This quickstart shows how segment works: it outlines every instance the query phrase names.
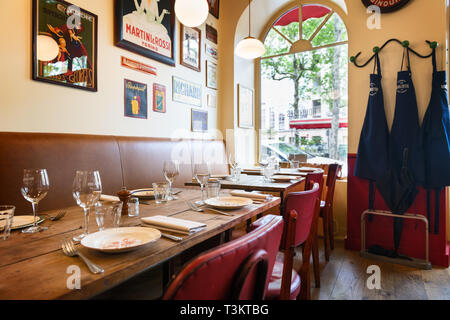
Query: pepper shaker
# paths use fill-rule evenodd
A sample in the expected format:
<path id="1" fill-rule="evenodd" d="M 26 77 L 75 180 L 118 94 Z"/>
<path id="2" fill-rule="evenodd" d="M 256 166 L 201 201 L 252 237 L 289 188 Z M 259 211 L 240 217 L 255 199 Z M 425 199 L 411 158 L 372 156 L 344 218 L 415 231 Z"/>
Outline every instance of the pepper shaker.
<path id="1" fill-rule="evenodd" d="M 120 200 L 121 201 L 123 202 L 122 211 L 122 216 L 127 216 L 128 214 L 128 203 L 131 197 L 131 195 L 130 191 L 127 190 L 126 187 L 122 187 L 122 190 L 117 193 L 118 196 Z"/>

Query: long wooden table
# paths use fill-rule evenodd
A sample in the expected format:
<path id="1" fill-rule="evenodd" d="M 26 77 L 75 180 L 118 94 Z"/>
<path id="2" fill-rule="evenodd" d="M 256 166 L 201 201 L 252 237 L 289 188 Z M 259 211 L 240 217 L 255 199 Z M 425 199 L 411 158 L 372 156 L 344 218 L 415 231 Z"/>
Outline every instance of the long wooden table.
<path id="1" fill-rule="evenodd" d="M 268 202 L 261 204 L 254 204 L 233 212 L 235 216 L 230 217 L 207 212 L 201 213 L 191 211 L 186 202 L 192 200 L 200 198 L 200 191 L 196 189 L 182 189 L 179 200 L 159 205 L 153 204 L 140 206 L 140 217 L 163 215 L 205 223 L 208 227 L 203 231 L 187 237 L 181 242 L 176 242 L 163 238 L 154 243 L 135 251 L 119 254 L 107 254 L 89 250 L 77 245 L 78 250 L 91 260 L 105 269 L 105 273 L 100 275 L 91 274 L 81 259 L 68 257 L 63 254 L 60 245 L 61 241 L 81 233 L 84 219 L 82 211 L 79 207 L 66 208 L 67 214 L 62 220 L 54 222 L 47 220 L 42 224 L 50 229 L 35 235 L 26 235 L 18 231 L 13 231 L 9 240 L 0 242 L 0 274 L 2 275 L 0 283 L 0 299 L 4 300 L 65 299 L 88 299 L 108 290 L 142 272 L 173 258 L 187 249 L 227 231 L 240 224 L 280 204 L 280 198 L 275 198 Z M 81 290 L 71 290 L 67 288 L 67 280 L 72 275 L 67 273 L 68 269 L 72 264 L 81 268 Z M 137 226 L 141 224 L 139 217 L 132 218 L 127 216 L 122 218 L 121 227 Z M 91 212 L 90 231 L 94 232 L 98 230 L 95 220 L 95 214 Z M 62 210 L 47 213 L 54 214 Z"/>

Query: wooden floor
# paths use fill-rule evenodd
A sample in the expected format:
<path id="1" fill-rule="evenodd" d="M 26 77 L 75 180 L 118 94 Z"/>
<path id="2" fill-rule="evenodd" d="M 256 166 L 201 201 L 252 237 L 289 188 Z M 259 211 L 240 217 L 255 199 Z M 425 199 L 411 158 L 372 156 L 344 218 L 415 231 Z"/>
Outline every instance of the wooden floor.
<path id="1" fill-rule="evenodd" d="M 312 299 L 317 300 L 439 300 L 450 300 L 450 274 L 449 269 L 435 267 L 429 272 L 367 259 L 360 257 L 358 252 L 344 250 L 343 241 L 337 241 L 335 249 L 332 253 L 330 262 L 326 263 L 321 249 L 321 288 L 314 288 L 314 281 L 312 277 Z M 97 298 L 100 299 L 156 299 L 162 295 L 162 285 L 159 280 L 162 274 L 162 268 L 155 269 Z M 381 270 L 381 290 L 369 290 L 366 285 L 369 276 L 366 269 L 371 265 L 378 265 Z M 299 265 L 300 261 L 296 261 L 295 266 Z"/>

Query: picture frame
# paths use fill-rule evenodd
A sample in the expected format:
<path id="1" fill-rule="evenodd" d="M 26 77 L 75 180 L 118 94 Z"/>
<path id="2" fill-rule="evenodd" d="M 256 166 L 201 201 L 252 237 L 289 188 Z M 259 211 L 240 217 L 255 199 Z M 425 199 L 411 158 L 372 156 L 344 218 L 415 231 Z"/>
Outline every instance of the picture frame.
<path id="1" fill-rule="evenodd" d="M 191 109 L 191 128 L 192 132 L 207 132 L 208 130 L 208 111 L 202 110 Z"/>
<path id="2" fill-rule="evenodd" d="M 171 66 L 175 66 L 175 15 L 174 4 L 175 0 L 163 0 L 148 2 L 145 0 L 115 0 L 115 45 L 124 49 Z"/>
<path id="3" fill-rule="evenodd" d="M 148 119 L 148 85 L 143 83 L 137 82 L 132 80 L 124 79 L 124 116 L 126 117 L 142 119 Z"/>
<path id="4" fill-rule="evenodd" d="M 218 51 L 217 47 L 216 47 L 212 45 L 206 41 L 205 46 L 206 57 L 207 59 L 211 59 L 214 61 L 218 61 L 219 56 L 218 55 Z"/>
<path id="5" fill-rule="evenodd" d="M 175 76 L 173 76 L 172 87 L 172 100 L 177 102 L 194 106 L 200 108 L 202 107 L 202 85 L 185 80 Z"/>
<path id="6" fill-rule="evenodd" d="M 162 113 L 166 113 L 167 109 L 166 110 L 167 102 L 166 86 L 155 83 L 153 85 L 153 111 L 155 112 Z"/>
<path id="7" fill-rule="evenodd" d="M 208 88 L 217 90 L 218 86 L 217 73 L 217 64 L 214 63 L 208 60 L 206 62 L 206 85 Z"/>
<path id="8" fill-rule="evenodd" d="M 238 115 L 239 127 L 242 128 L 253 129 L 255 126 L 255 119 L 254 115 L 255 111 L 254 90 L 246 87 L 240 84 L 238 86 Z"/>
<path id="9" fill-rule="evenodd" d="M 46 1 L 42 0 L 33 0 L 32 5 L 33 16 L 32 27 L 32 80 L 94 92 L 98 92 L 98 76 L 97 72 L 98 50 L 98 16 L 88 11 L 63 0 Z M 38 56 L 38 38 L 54 48 L 58 47 L 58 54 L 53 60 L 41 61 Z"/>
<path id="10" fill-rule="evenodd" d="M 197 28 L 193 28 L 185 26 L 180 23 L 180 64 L 195 71 L 200 72 L 201 70 L 201 30 Z"/>
<path id="11" fill-rule="evenodd" d="M 218 43 L 218 33 L 216 29 L 210 25 L 208 24 L 206 24 L 206 39 L 217 45 Z"/>
<path id="12" fill-rule="evenodd" d="M 211 93 L 207 93 L 207 106 L 210 108 L 217 108 L 217 94 L 210 92 Z"/>
<path id="13" fill-rule="evenodd" d="M 221 0 L 208 0 L 210 10 L 209 8 L 210 15 L 211 14 L 217 19 L 219 19 L 219 8 L 220 10 L 219 1 Z"/>

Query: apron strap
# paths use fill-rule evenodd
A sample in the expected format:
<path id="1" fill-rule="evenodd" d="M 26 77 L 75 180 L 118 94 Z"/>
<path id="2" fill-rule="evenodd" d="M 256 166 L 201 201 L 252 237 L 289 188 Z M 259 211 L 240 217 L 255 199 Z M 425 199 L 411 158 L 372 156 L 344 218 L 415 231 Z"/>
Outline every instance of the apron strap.
<path id="1" fill-rule="evenodd" d="M 433 72 L 436 73 L 437 71 L 437 61 L 436 52 L 436 48 L 433 48 L 432 56 Z"/>
<path id="2" fill-rule="evenodd" d="M 379 57 L 379 53 L 376 53 L 375 58 L 373 73 L 374 74 L 376 74 L 376 71 L 379 76 L 382 76 L 381 67 L 381 65 Z"/>
<path id="3" fill-rule="evenodd" d="M 410 63 L 410 56 L 408 48 L 405 48 L 403 54 L 401 67 L 401 71 L 403 71 L 404 61 L 405 61 L 405 57 L 406 55 L 407 64 L 407 68 L 409 72 L 411 72 Z"/>

